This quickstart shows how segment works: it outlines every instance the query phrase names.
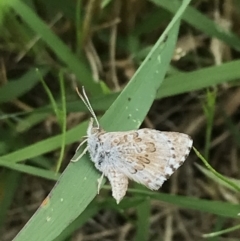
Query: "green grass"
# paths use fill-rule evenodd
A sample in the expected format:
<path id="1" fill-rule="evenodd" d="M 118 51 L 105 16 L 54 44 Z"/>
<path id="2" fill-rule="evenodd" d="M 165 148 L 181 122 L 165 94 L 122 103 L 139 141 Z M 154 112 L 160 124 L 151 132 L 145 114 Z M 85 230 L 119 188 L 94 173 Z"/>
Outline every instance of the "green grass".
<path id="1" fill-rule="evenodd" d="M 153 48 L 130 82 L 103 116 L 100 120 L 101 126 L 108 131 L 125 130 L 137 129 L 141 124 L 155 97 L 157 91 L 165 75 L 175 45 L 179 24 L 179 18 L 184 10 L 183 6 Z M 30 235 L 35 240 L 51 240 L 60 235 L 61 231 L 68 226 L 70 222 L 78 217 L 90 203 L 97 193 L 97 189 L 96 180 L 101 176 L 94 168 L 86 155 L 77 163 L 70 163 L 60 178 L 57 184 L 50 195 L 50 199 L 47 205 L 39 209 L 28 224 L 18 235 L 14 240 L 25 240 Z M 167 41 L 164 43 L 165 35 L 169 35 Z M 109 120 L 114 119 L 115 121 L 109 124 Z M 71 209 L 67 208 L 71 205 Z"/>
<path id="2" fill-rule="evenodd" d="M 72 21 L 75 38 L 66 44 L 59 34 L 55 33 L 37 13 L 32 1 L 12 1 L 0 1 L 5 7 L 2 13 L 7 16 L 1 19 L 2 37 L 6 52 L 17 54 L 26 48 L 21 43 L 27 43 L 37 36 L 39 40 L 33 48 L 25 54 L 35 62 L 30 67 L 15 73 L 10 72 L 7 83 L 0 88 L 1 120 L 4 124 L 0 128 L 0 165 L 2 169 L 0 181 L 0 228 L 4 226 L 13 199 L 25 174 L 57 182 L 43 205 L 35 213 L 14 239 L 14 241 L 31 240 L 57 241 L 68 240 L 74 231 L 83 226 L 103 209 L 118 213 L 134 226 L 134 240 L 149 240 L 151 236 L 150 220 L 152 213 L 151 201 L 155 200 L 189 211 L 193 210 L 199 213 L 215 215 L 220 221 L 216 223 L 214 232 L 209 231 L 205 238 L 222 235 L 239 229 L 239 225 L 225 226 L 221 220 L 238 220 L 239 206 L 228 201 L 215 200 L 186 196 L 152 192 L 141 186 L 136 185 L 128 190 L 128 194 L 118 206 L 111 196 L 109 186 L 103 186 L 100 195 L 95 199 L 97 192 L 97 179 L 101 176 L 86 154 L 78 163 L 69 163 L 64 171 L 60 172 L 62 163 L 69 146 L 85 136 L 88 122 L 84 121 L 74 127 L 67 129 L 67 114 L 87 110 L 81 100 L 76 100 L 77 96 L 72 85 L 84 85 L 88 93 L 90 101 L 97 114 L 105 112 L 99 119 L 101 126 L 107 131 L 125 131 L 139 128 L 146 116 L 154 100 L 190 93 L 212 87 L 227 82 L 231 84 L 240 78 L 240 61 L 234 59 L 218 66 L 205 66 L 203 61 L 199 69 L 188 71 L 174 71 L 170 63 L 179 33 L 179 27 L 189 28 L 202 34 L 217 38 L 236 51 L 240 51 L 240 38 L 232 31 L 224 31 L 208 17 L 189 4 L 189 0 L 180 1 L 150 0 L 153 10 L 144 21 L 136 22 L 135 28 L 127 35 L 119 35 L 116 47 L 119 52 L 124 51 L 140 65 L 127 85 L 119 92 L 114 92 L 102 81 L 96 83 L 83 50 L 83 26 L 87 18 L 82 2 L 78 1 L 76 6 L 71 2 L 53 0 L 45 3 L 46 15 L 51 16 L 60 10 L 68 21 Z M 211 166 L 212 149 L 211 144 L 214 134 L 216 110 L 218 106 L 217 92 L 209 92 L 205 96 L 203 112 L 206 118 L 203 155 L 194 147 L 196 156 L 203 161 L 207 169 L 198 164 L 198 168 L 212 185 L 216 184 L 231 191 L 237 196 L 239 192 L 239 180 L 222 174 Z M 36 139 L 31 131 L 43 127 L 43 122 L 51 116 L 55 116 L 57 120 L 58 133 L 51 136 L 43 135 Z M 100 7 L 102 15 L 88 21 L 89 29 L 99 24 L 102 16 L 108 15 L 112 1 L 108 4 L 102 3 Z M 238 126 L 225 115 L 226 128 L 234 138 L 236 143 L 240 144 Z M 110 36 L 107 30 L 95 32 L 102 46 L 108 45 Z M 159 38 L 145 43 L 142 39 L 157 30 Z M 16 99 L 28 104 L 26 108 L 13 108 Z M 36 100 L 41 100 L 39 105 L 32 104 L 28 99 L 31 93 L 36 94 Z M 21 36 L 19 42 L 14 43 L 14 37 L 8 37 L 11 32 Z M 131 208 L 135 208 L 136 220 L 129 216 L 127 212 Z M 169 22 L 160 37 L 158 27 Z M 108 59 L 107 53 L 99 50 L 102 60 Z M 77 82 L 73 84 L 70 74 L 75 74 Z M 196 136 L 193 145 L 201 146 Z M 13 19 L 7 23 L 8 28 L 4 28 L 6 19 Z M 74 50 L 69 50 L 70 43 Z"/>

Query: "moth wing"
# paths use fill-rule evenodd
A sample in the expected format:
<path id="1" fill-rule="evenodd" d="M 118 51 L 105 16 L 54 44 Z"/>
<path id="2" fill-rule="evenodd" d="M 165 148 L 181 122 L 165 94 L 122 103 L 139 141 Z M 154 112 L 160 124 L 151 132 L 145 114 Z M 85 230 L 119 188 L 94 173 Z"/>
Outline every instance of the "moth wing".
<path id="1" fill-rule="evenodd" d="M 115 169 L 124 174 L 130 179 L 142 184 L 152 190 L 156 190 L 160 188 L 166 179 L 170 177 L 177 168 L 180 167 L 187 157 L 192 147 L 192 140 L 188 135 L 175 132 L 162 132 L 151 129 L 142 129 L 135 131 L 112 133 L 111 136 L 111 140 L 113 144 L 111 154 L 112 162 L 115 167 Z"/>
<path id="2" fill-rule="evenodd" d="M 115 199 L 117 201 L 117 205 L 120 202 L 125 195 L 128 187 L 128 177 L 124 174 L 121 172 L 120 172 L 114 168 L 111 168 L 108 170 L 107 177 L 111 185 L 112 189 L 112 195 Z"/>

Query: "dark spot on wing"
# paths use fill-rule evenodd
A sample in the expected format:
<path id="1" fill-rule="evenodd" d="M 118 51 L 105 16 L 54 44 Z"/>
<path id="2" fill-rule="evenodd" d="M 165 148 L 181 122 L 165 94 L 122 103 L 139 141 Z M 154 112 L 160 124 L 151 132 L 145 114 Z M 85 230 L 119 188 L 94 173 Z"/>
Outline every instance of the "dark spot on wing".
<path id="1" fill-rule="evenodd" d="M 117 144 L 119 142 L 118 139 L 114 139 L 113 142 L 115 144 Z"/>
<path id="2" fill-rule="evenodd" d="M 169 179 L 171 177 L 169 176 L 171 175 L 167 174 L 165 175 L 166 179 Z"/>
<path id="3" fill-rule="evenodd" d="M 172 169 L 172 173 L 173 172 L 177 169 L 176 168 L 175 169 L 173 165 L 168 166 Z"/>
<path id="4" fill-rule="evenodd" d="M 147 142 L 145 143 L 146 147 L 146 152 L 155 152 L 156 150 L 155 144 L 152 142 Z"/>
<path id="5" fill-rule="evenodd" d="M 136 169 L 132 169 L 134 170 L 130 170 L 131 174 L 136 174 L 138 170 Z"/>
<path id="6" fill-rule="evenodd" d="M 137 131 L 132 133 L 133 139 L 138 137 L 139 135 Z"/>
<path id="7" fill-rule="evenodd" d="M 94 149 L 96 153 L 98 148 L 98 143 L 97 142 Z"/>
<path id="8" fill-rule="evenodd" d="M 110 151 L 106 151 L 105 154 L 107 157 L 110 157 Z"/>
<path id="9" fill-rule="evenodd" d="M 149 164 L 150 162 L 151 161 L 147 158 L 142 156 L 137 156 L 137 159 L 141 162 L 146 163 L 144 164 Z"/>
<path id="10" fill-rule="evenodd" d="M 103 152 L 101 152 L 98 157 L 98 162 L 97 163 L 99 167 L 101 166 L 105 158 L 105 156 Z"/>

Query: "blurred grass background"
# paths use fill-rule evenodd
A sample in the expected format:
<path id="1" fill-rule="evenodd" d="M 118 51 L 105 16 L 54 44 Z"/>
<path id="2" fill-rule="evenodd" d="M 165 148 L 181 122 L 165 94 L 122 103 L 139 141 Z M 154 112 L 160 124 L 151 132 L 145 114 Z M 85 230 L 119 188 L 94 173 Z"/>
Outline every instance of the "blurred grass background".
<path id="1" fill-rule="evenodd" d="M 240 2 L 236 0 L 198 0 L 186 1 L 172 0 L 131 1 L 112 0 L 66 1 L 0 0 L 1 21 L 0 42 L 0 229 L 0 240 L 10 241 L 22 230 L 16 240 L 171 240 L 239 240 L 240 235 L 239 224 L 240 211 L 239 198 L 240 175 L 239 152 L 240 141 L 239 120 L 240 91 L 239 86 L 240 69 L 239 52 L 240 48 L 239 27 Z M 207 169 L 193 150 L 184 165 L 163 185 L 159 192 L 152 192 L 131 182 L 128 194 L 118 206 L 112 198 L 108 182 L 96 197 L 96 181 L 99 175 L 87 157 L 75 164 L 68 165 L 82 136 L 86 134 L 89 113 L 76 95 L 75 86 L 82 86 L 86 88 L 90 100 L 105 129 L 121 131 L 146 127 L 166 131 L 184 132 L 192 136 L 195 146 L 213 169 Z M 58 182 L 50 196 L 46 198 L 57 180 Z M 223 176 L 215 175 L 214 169 Z M 182 18 L 179 29 L 178 18 Z M 58 178 L 66 167 L 61 179 Z M 32 216 L 29 224 L 24 226 Z"/>

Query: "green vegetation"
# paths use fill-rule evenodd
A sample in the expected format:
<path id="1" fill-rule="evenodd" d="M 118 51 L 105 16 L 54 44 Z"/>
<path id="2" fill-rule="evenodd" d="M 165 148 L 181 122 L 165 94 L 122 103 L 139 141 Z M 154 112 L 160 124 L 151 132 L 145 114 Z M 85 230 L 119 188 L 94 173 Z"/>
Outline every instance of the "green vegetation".
<path id="1" fill-rule="evenodd" d="M 0 0 L 1 21 L 0 102 L 0 231 L 2 240 L 27 241 L 55 241 L 70 240 L 81 236 L 83 240 L 203 240 L 220 240 L 222 236 L 227 240 L 237 240 L 240 235 L 239 217 L 240 213 L 239 196 L 240 187 L 239 156 L 239 93 L 240 63 L 238 59 L 240 43 L 236 26 L 239 19 L 240 6 L 238 2 L 225 0 L 223 6 L 216 2 L 181 0 L 119 1 L 65 1 L 61 0 L 41 1 Z M 87 154 L 77 163 L 70 162 L 71 158 L 79 156 L 83 147 L 75 154 L 75 149 L 85 135 L 90 114 L 75 92 L 75 86 L 84 86 L 101 125 L 106 131 L 125 131 L 145 127 L 168 131 L 184 132 L 193 137 L 195 147 L 184 164 L 159 191 L 153 192 L 140 185 L 131 183 L 126 196 L 118 206 L 112 196 L 108 181 L 97 196 L 97 179 L 102 175 L 94 167 Z"/>

